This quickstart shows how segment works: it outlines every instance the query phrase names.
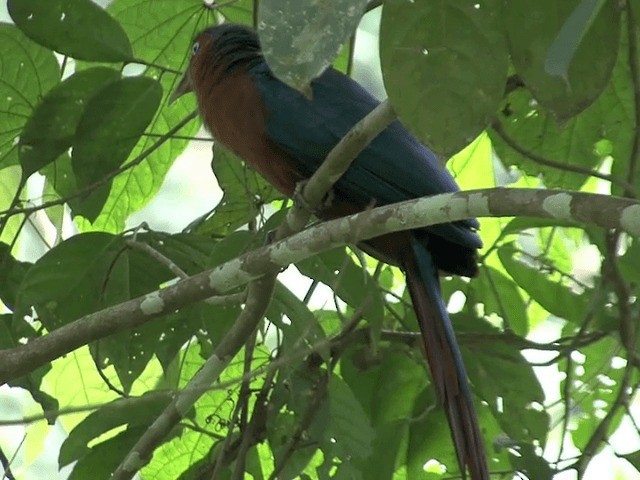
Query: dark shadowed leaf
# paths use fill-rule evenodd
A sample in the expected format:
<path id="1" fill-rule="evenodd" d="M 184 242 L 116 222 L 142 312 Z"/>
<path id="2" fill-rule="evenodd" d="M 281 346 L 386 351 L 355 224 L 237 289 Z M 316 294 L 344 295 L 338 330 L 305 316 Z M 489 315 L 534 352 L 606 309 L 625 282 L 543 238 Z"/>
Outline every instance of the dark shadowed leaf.
<path id="1" fill-rule="evenodd" d="M 201 234 L 211 233 L 221 235 L 232 232 L 241 226 L 255 220 L 263 205 L 280 197 L 279 193 L 272 187 L 258 174 L 230 151 L 218 144 L 215 147 L 212 167 L 217 180 L 224 193 L 222 200 L 216 208 L 212 217 L 204 222 L 198 229 Z"/>
<path id="2" fill-rule="evenodd" d="M 53 161 L 70 148 L 73 143 L 77 125 L 89 100 L 104 86 L 120 77 L 120 72 L 108 68 L 98 67 L 91 69 L 77 72 L 49 92 L 42 100 L 29 118 L 20 137 L 19 148 L 20 162 L 26 175 L 30 175 Z"/>
<path id="3" fill-rule="evenodd" d="M 95 411 L 88 416 L 72 430 L 62 445 L 58 460 L 61 467 L 83 458 L 91 452 L 90 443 L 109 431 L 122 425 L 126 425 L 130 428 L 148 427 L 172 400 L 170 394 L 155 393 L 143 396 L 119 400 L 106 405 Z"/>
<path id="4" fill-rule="evenodd" d="M 60 80 L 60 68 L 52 52 L 41 47 L 31 41 L 13 25 L 0 23 L 0 56 L 2 63 L 0 70 L 0 125 L 0 168 L 18 163 L 18 139 L 22 129 L 37 104 L 45 93 Z"/>
<path id="5" fill-rule="evenodd" d="M 550 426 L 550 416 L 541 407 L 545 400 L 544 393 L 531 365 L 525 360 L 518 347 L 506 340 L 502 342 L 496 341 L 488 345 L 471 342 L 462 349 L 463 355 L 473 390 L 486 404 L 503 431 L 514 441 L 537 442 L 544 446 Z M 454 321 L 458 331 L 472 331 L 478 334 L 498 335 L 497 329 L 469 315 L 463 314 L 455 314 Z"/>
<path id="6" fill-rule="evenodd" d="M 472 301 L 484 304 L 484 315 L 496 314 L 504 319 L 505 325 L 518 335 L 526 336 L 529 328 L 525 303 L 519 291 L 515 282 L 496 269 L 485 265 L 482 269 L 479 278 L 469 283 L 469 295 Z"/>
<path id="7" fill-rule="evenodd" d="M 17 318 L 10 314 L 4 314 L 0 316 L 0 350 L 9 349 L 23 345 L 28 341 L 41 336 L 25 318 Z M 51 369 L 51 365 L 47 363 L 32 371 L 28 374 L 10 381 L 8 385 L 12 387 L 19 387 L 28 391 L 32 397 L 42 408 L 44 412 L 58 411 L 59 405 L 58 400 L 46 393 L 40 388 L 43 378 Z M 55 417 L 48 414 L 47 419 L 51 424 L 55 421 Z"/>
<path id="8" fill-rule="evenodd" d="M 438 153 L 449 156 L 465 147 L 482 132 L 495 114 L 503 94 L 507 75 L 508 57 L 504 39 L 499 27 L 501 19 L 501 2 L 494 0 L 468 0 L 452 2 L 411 2 L 403 0 L 391 0 L 384 3 L 380 34 L 380 52 L 384 82 L 391 101 L 403 123 L 424 142 Z"/>
<path id="9" fill-rule="evenodd" d="M 36 311 L 40 322 L 50 331 L 60 327 L 75 319 L 96 309 L 100 304 L 105 278 L 116 256 L 120 242 L 120 238 L 104 233 L 91 233 L 72 237 L 51 250 L 36 262 L 26 275 L 22 283 L 17 299 L 16 315 L 20 316 L 30 313 L 32 306 Z"/>
<path id="10" fill-rule="evenodd" d="M 140 437 L 144 434 L 148 427 L 146 425 L 130 428 L 96 445 L 93 445 L 89 452 L 75 464 L 72 472 L 68 479 L 71 480 L 85 480 L 89 478 L 98 479 L 108 479 L 120 463 L 132 449 Z"/>
<path id="11" fill-rule="evenodd" d="M 303 274 L 320 281 L 332 288 L 339 298 L 343 300 L 354 309 L 361 309 L 374 328 L 380 328 L 383 321 L 383 313 L 382 294 L 377 284 L 368 272 L 355 263 L 352 257 L 348 255 L 344 248 L 338 248 L 309 258 L 297 263 L 296 266 Z"/>
<path id="12" fill-rule="evenodd" d="M 512 464 L 515 469 L 525 474 L 527 478 L 539 480 L 552 480 L 555 476 L 554 472 L 547 461 L 537 453 L 534 444 L 523 442 L 514 449 L 518 454 L 510 454 L 510 459 Z"/>
<path id="13" fill-rule="evenodd" d="M 538 102 L 546 108 L 560 121 L 565 121 L 586 108 L 601 94 L 611 76 L 612 69 L 615 63 L 619 46 L 621 10 L 615 2 L 606 2 L 593 22 L 582 38 L 571 61 L 567 75 L 563 78 L 545 72 L 545 65 L 552 46 L 570 15 L 583 0 L 574 0 L 559 2 L 552 0 L 542 0 L 534 3 L 505 2 L 505 21 L 512 61 L 517 71 Z"/>
<path id="14" fill-rule="evenodd" d="M 28 36 L 38 43 L 62 54 L 81 60 L 112 62 L 126 61 L 132 59 L 132 49 L 128 38 L 121 26 L 101 8 L 90 0 L 8 0 L 8 6 L 10 15 L 18 27 Z"/>
<path id="15" fill-rule="evenodd" d="M 621 455 L 624 458 L 629 462 L 640 472 L 640 450 L 627 454 Z"/>
<path id="16" fill-rule="evenodd" d="M 260 3 L 258 29 L 262 47 L 266 60 L 276 76 L 294 88 L 304 91 L 308 83 L 332 63 L 349 37 L 354 33 L 364 11 L 367 0 L 266 0 Z"/>
<path id="17" fill-rule="evenodd" d="M 11 309 L 15 308 L 15 301 L 21 284 L 27 271 L 33 264 L 26 262 L 22 262 L 13 257 L 10 250 L 10 246 L 3 242 L 0 242 L 0 299 L 4 305 Z"/>
<path id="18" fill-rule="evenodd" d="M 518 254 L 511 245 L 505 245 L 498 250 L 499 257 L 506 270 L 519 286 L 524 290 L 539 304 L 550 313 L 571 322 L 581 322 L 588 308 L 588 300 L 590 296 L 588 292 L 579 296 L 557 280 L 552 278 L 541 270 L 532 267 L 517 259 Z"/>

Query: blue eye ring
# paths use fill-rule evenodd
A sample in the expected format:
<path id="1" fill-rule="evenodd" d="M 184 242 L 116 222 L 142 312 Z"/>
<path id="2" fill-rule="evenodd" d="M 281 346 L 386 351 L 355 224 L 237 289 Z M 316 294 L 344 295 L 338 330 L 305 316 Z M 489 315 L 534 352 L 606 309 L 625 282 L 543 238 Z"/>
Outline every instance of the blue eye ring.
<path id="1" fill-rule="evenodd" d="M 197 41 L 193 43 L 192 50 L 192 56 L 196 54 L 198 51 L 200 47 L 200 43 Z"/>

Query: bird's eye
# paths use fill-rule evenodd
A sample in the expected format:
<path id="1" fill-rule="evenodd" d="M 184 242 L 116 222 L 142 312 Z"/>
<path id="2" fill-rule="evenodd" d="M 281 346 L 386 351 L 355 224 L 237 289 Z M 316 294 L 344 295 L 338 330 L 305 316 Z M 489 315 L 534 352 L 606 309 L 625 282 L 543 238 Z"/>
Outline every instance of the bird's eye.
<path id="1" fill-rule="evenodd" d="M 197 41 L 193 44 L 192 49 L 192 55 L 195 55 L 198 51 L 200 47 L 199 41 L 198 43 Z"/>

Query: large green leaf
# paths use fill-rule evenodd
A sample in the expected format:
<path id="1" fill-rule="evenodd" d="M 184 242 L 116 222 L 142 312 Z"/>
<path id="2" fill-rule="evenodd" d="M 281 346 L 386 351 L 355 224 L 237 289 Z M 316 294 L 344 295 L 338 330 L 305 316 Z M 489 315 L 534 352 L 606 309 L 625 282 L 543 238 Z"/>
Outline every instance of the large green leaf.
<path id="1" fill-rule="evenodd" d="M 2 63 L 0 70 L 0 124 L 0 168 L 18 163 L 18 155 L 17 140 L 23 127 L 29 118 L 36 105 L 47 91 L 59 81 L 60 75 L 60 68 L 52 52 L 37 45 L 30 40 L 14 26 L 0 23 L 0 56 Z"/>
<path id="2" fill-rule="evenodd" d="M 567 74 L 564 78 L 548 73 L 545 68 L 550 48 L 560 33 L 564 24 L 582 0 L 574 0 L 559 2 L 552 0 L 542 0 L 534 3 L 514 2 L 505 2 L 505 22 L 512 62 L 527 86 L 534 94 L 536 100 L 560 121 L 565 121 L 586 108 L 600 95 L 610 79 L 612 70 L 616 60 L 619 44 L 621 10 L 615 2 L 606 2 L 593 22 L 582 38 L 573 57 Z"/>
<path id="3" fill-rule="evenodd" d="M 50 331 L 60 327 L 81 316 L 97 309 L 101 302 L 105 278 L 118 253 L 120 238 L 102 233 L 93 233 L 72 237 L 47 253 L 30 268 L 21 284 L 17 299 L 16 313 L 18 317 L 30 313 L 33 307 L 37 313 L 39 321 Z"/>
<path id="4" fill-rule="evenodd" d="M 177 81 L 178 75 L 156 67 L 148 67 L 146 73 L 160 82 L 164 92 L 162 107 L 145 131 L 149 136 L 143 136 L 129 155 L 133 159 L 153 146 L 153 152 L 142 162 L 114 179 L 108 196 L 104 195 L 98 218 L 90 225 L 86 223 L 81 224 L 81 228 L 118 232 L 122 229 L 128 216 L 148 203 L 161 186 L 166 174 L 176 157 L 188 143 L 184 138 L 194 134 L 198 127 L 197 122 L 191 122 L 179 131 L 180 138 L 174 137 L 159 139 L 194 109 L 195 103 L 193 98 L 186 96 L 174 105 L 168 106 L 166 101 Z M 209 23 L 215 23 L 214 11 L 206 7 L 201 1 L 193 0 L 115 0 L 109 4 L 107 10 L 123 27 L 131 41 L 135 57 L 144 62 L 178 70 L 184 67 L 194 34 Z M 86 69 L 86 63 L 79 66 Z"/>
<path id="5" fill-rule="evenodd" d="M 480 2 L 473 0 L 450 2 L 411 2 L 403 0 L 391 0 L 384 3 L 380 33 L 380 50 L 384 82 L 391 101 L 403 123 L 424 142 L 437 152 L 449 156 L 465 147 L 482 132 L 495 114 L 503 94 L 507 76 L 508 58 L 506 47 L 500 28 L 502 2 L 491 0 Z"/>
<path id="6" fill-rule="evenodd" d="M 29 118 L 20 137 L 19 148 L 20 162 L 26 175 L 30 175 L 52 162 L 71 147 L 75 138 L 76 128 L 90 99 L 107 84 L 117 79 L 120 75 L 118 71 L 102 67 L 78 72 L 70 77 L 50 91 L 42 100 Z"/>
<path id="7" fill-rule="evenodd" d="M 78 123 L 72 156 L 72 164 L 79 189 L 90 186 L 118 168 L 127 158 L 156 113 L 162 97 L 162 90 L 158 81 L 145 77 L 129 77 L 107 84 L 89 101 Z M 100 212 L 92 211 L 81 211 L 83 215 L 93 221 Z"/>
<path id="8" fill-rule="evenodd" d="M 89 415 L 72 430 L 62 445 L 59 455 L 59 463 L 60 467 L 81 459 L 90 454 L 93 448 L 88 447 L 90 443 L 119 426 L 126 425 L 130 428 L 135 427 L 148 427 L 170 402 L 171 398 L 169 394 L 152 394 L 145 396 L 119 400 L 108 404 L 100 408 Z"/>
<path id="9" fill-rule="evenodd" d="M 72 162 L 79 186 L 83 187 L 92 184 L 122 164 L 153 117 L 160 103 L 162 92 L 160 85 L 154 80 L 144 77 L 131 77 L 109 83 L 91 99 L 79 120 L 72 158 Z"/>
<path id="10" fill-rule="evenodd" d="M 35 41 L 50 49 L 77 59 L 110 62 L 129 61 L 132 57 L 132 49 L 127 36 L 120 24 L 93 2 L 89 0 L 8 0 L 9 13 L 16 24 L 24 33 Z"/>
<path id="11" fill-rule="evenodd" d="M 286 83 L 297 89 L 306 90 L 310 81 L 317 76 L 332 63 L 349 37 L 353 35 L 367 4 L 367 0 L 333 0 L 328 2 L 323 0 L 265 0 L 260 3 L 258 29 L 264 55 L 275 75 Z"/>

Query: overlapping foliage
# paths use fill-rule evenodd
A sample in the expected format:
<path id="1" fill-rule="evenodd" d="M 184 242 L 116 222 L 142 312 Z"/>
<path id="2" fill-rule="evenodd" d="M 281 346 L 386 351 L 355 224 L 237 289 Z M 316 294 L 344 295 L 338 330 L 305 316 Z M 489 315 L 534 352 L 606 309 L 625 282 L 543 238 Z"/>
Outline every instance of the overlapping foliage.
<path id="1" fill-rule="evenodd" d="M 212 167 L 225 193 L 221 205 L 179 234 L 124 229 L 126 218 L 153 198 L 173 161 L 198 129 L 193 97 L 168 106 L 168 96 L 187 60 L 193 35 L 205 26 L 226 20 L 257 26 L 269 59 L 299 88 L 328 63 L 351 70 L 351 34 L 363 10 L 381 13 L 380 56 L 386 90 L 403 123 L 445 159 L 462 187 L 533 186 L 608 192 L 635 198 L 640 184 L 640 89 L 638 3 L 588 0 L 517 2 L 496 0 L 347 2 L 267 0 L 114 0 L 104 10 L 87 0 L 7 0 L 12 22 L 0 26 L 0 298 L 7 309 L 0 317 L 0 349 L 11 349 L 88 314 L 158 289 L 182 274 L 190 275 L 222 263 L 264 243 L 288 207 L 278 193 L 224 149 L 215 147 Z M 410 305 L 400 272 L 345 246 L 295 265 L 312 282 L 305 299 L 297 298 L 285 284 L 278 284 L 262 327 L 140 471 L 143 478 L 300 478 L 438 478 L 458 474 L 447 425 L 428 380 Z M 462 345 L 495 478 L 510 478 L 516 473 L 538 480 L 573 467 L 581 474 L 622 423 L 632 423 L 638 378 L 636 349 L 640 276 L 638 239 L 568 223 L 517 218 L 482 220 L 481 277 L 472 281 L 443 278 L 443 289 Z M 208 357 L 241 311 L 241 294 L 234 301 L 195 304 L 132 330 L 121 331 L 9 382 L 28 391 L 50 420 L 71 407 L 90 405 L 93 412 L 60 417 L 70 434 L 59 455 L 60 467 L 76 462 L 70 478 L 108 478 L 142 434 Z M 81 233 L 56 243 L 34 264 L 15 260 L 21 230 L 39 213 L 62 232 L 65 203 Z M 310 307 L 309 299 L 318 285 L 328 285 L 335 294 L 323 307 Z M 38 171 L 46 179 L 42 197 L 28 199 L 27 179 Z M 628 442 L 617 452 L 640 469 L 636 444 Z M 291 63 L 291 47 L 306 60 Z"/>

